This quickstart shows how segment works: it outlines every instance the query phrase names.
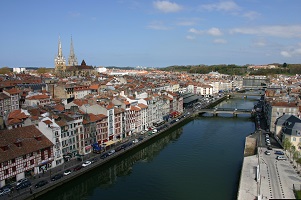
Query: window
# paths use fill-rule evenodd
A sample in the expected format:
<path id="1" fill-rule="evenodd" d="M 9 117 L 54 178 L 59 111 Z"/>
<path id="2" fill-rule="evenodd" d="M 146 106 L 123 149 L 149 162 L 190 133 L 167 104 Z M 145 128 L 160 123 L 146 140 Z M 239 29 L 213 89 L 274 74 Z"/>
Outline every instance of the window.
<path id="1" fill-rule="evenodd" d="M 15 172 L 16 170 L 16 166 L 13 166 L 12 168 L 12 172 Z"/>
<path id="2" fill-rule="evenodd" d="M 23 155 L 23 159 L 26 159 L 26 155 Z"/>
<path id="3" fill-rule="evenodd" d="M 8 175 L 9 174 L 9 170 L 7 169 L 5 170 L 4 171 L 4 175 Z"/>
<path id="4" fill-rule="evenodd" d="M 293 137 L 293 141 L 296 141 L 296 137 Z"/>
<path id="5" fill-rule="evenodd" d="M 4 167 L 8 165 L 8 162 L 6 161 L 2 163 L 4 164 L 3 165 Z"/>
<path id="6" fill-rule="evenodd" d="M 12 159 L 11 162 L 14 163 L 15 163 L 15 159 Z"/>
<path id="7" fill-rule="evenodd" d="M 33 165 L 34 163 L 34 159 L 30 160 L 30 165 Z"/>

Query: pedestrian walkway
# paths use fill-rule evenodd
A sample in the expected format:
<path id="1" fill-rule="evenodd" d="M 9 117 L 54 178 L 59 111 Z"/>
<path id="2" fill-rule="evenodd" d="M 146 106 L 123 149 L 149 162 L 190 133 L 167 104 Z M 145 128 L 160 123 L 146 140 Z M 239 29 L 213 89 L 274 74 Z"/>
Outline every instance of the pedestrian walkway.
<path id="1" fill-rule="evenodd" d="M 292 165 L 288 160 L 284 161 L 279 161 L 274 158 L 276 156 L 272 150 L 271 155 L 265 157 L 264 154 L 265 148 L 258 148 L 259 155 L 244 157 L 241 173 L 239 189 L 238 194 L 238 200 L 255 199 L 271 199 L 275 198 L 286 199 L 296 199 L 293 190 L 293 184 L 297 185 L 301 183 L 301 177 L 297 174 Z M 258 163 L 260 166 L 260 177 L 257 182 L 257 169 Z"/>
<path id="2" fill-rule="evenodd" d="M 257 193 L 258 193 L 256 177 L 256 168 L 258 164 L 258 157 L 255 155 L 252 156 L 244 157 L 244 159 L 241 172 L 240 182 L 238 194 L 238 200 L 250 200 L 257 199 Z"/>

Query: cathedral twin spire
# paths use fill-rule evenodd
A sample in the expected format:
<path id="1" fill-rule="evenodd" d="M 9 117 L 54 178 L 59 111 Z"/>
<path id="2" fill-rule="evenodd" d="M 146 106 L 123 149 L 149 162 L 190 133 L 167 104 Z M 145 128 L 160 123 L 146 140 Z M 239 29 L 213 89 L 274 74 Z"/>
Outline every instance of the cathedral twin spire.
<path id="1" fill-rule="evenodd" d="M 65 71 L 66 69 L 66 60 L 64 56 L 63 57 L 62 49 L 62 45 L 59 36 L 58 47 L 58 54 L 55 59 L 55 70 L 58 71 Z M 71 37 L 70 54 L 68 58 L 68 66 L 73 66 L 78 65 L 76 56 L 75 56 L 73 44 L 72 35 Z"/>

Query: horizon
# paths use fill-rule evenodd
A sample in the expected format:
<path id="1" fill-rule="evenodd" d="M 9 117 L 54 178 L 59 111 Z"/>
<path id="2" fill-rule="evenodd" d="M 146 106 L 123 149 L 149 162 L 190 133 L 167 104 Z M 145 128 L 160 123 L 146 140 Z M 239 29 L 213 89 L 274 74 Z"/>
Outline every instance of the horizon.
<path id="1" fill-rule="evenodd" d="M 134 67 L 162 68 L 171 66 L 204 65 L 266 65 L 270 63 L 301 63 L 301 25 L 299 19 L 299 9 L 301 2 L 297 0 L 286 1 L 280 0 L 274 0 L 272 4 L 267 1 L 249 0 L 236 1 L 230 0 L 205 0 L 201 2 L 194 0 L 188 2 L 183 0 L 173 1 L 157 1 L 115 0 L 107 2 L 92 0 L 84 1 L 60 1 L 56 0 L 49 2 L 21 1 L 0 1 L 0 12 L 3 30 L 0 34 L 0 41 L 3 48 L 0 49 L 0 68 L 5 67 L 14 68 L 28 66 L 43 68 L 54 68 L 54 59 L 57 55 L 59 36 L 61 41 L 63 53 L 67 63 L 70 52 L 71 36 L 73 41 L 74 51 L 79 64 L 84 60 L 89 66 L 104 67 Z"/>

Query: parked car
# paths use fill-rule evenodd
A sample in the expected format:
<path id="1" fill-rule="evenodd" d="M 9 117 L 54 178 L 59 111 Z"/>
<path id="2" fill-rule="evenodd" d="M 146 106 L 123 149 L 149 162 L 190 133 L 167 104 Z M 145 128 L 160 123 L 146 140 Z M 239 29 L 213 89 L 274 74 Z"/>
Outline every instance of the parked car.
<path id="1" fill-rule="evenodd" d="M 16 184 L 16 186 L 17 186 L 22 183 L 28 181 L 28 179 L 27 178 L 23 178 L 23 179 L 18 180 Z"/>
<path id="2" fill-rule="evenodd" d="M 157 133 L 158 132 L 157 129 L 155 129 L 151 132 L 153 133 Z"/>
<path id="3" fill-rule="evenodd" d="M 104 159 L 109 156 L 108 153 L 105 153 L 101 155 L 100 158 L 103 159 Z"/>
<path id="4" fill-rule="evenodd" d="M 115 152 L 115 150 L 113 149 L 108 152 L 108 156 L 113 155 Z"/>
<path id="5" fill-rule="evenodd" d="M 139 137 L 138 140 L 141 141 L 145 138 L 142 137 Z"/>
<path id="6" fill-rule="evenodd" d="M 135 139 L 132 141 L 134 144 L 139 142 L 138 139 Z"/>
<path id="7" fill-rule="evenodd" d="M 10 193 L 11 191 L 11 189 L 7 188 L 3 188 L 5 189 L 1 189 L 0 192 L 0 196 L 3 196 Z"/>
<path id="8" fill-rule="evenodd" d="M 82 167 L 86 167 L 90 165 L 91 163 L 91 161 L 85 161 L 82 165 Z"/>
<path id="9" fill-rule="evenodd" d="M 281 151 L 275 151 L 275 154 L 282 155 L 283 155 L 285 154 Z"/>
<path id="10" fill-rule="evenodd" d="M 92 164 L 98 161 L 98 159 L 97 158 L 93 158 L 90 160 Z"/>
<path id="11" fill-rule="evenodd" d="M 48 182 L 47 180 L 42 180 L 38 182 L 35 186 L 35 188 L 38 188 L 43 186 L 49 183 Z"/>
<path id="12" fill-rule="evenodd" d="M 70 169 L 66 169 L 68 170 L 65 170 L 63 174 L 66 175 L 67 175 L 71 174 L 71 170 Z"/>
<path id="13" fill-rule="evenodd" d="M 266 156 L 267 155 L 268 155 L 272 154 L 268 151 L 265 151 Z"/>
<path id="14" fill-rule="evenodd" d="M 287 159 L 283 156 L 277 156 L 276 159 L 279 160 L 285 160 Z"/>
<path id="15" fill-rule="evenodd" d="M 78 171 L 84 167 L 81 165 L 77 165 L 79 166 L 74 167 L 73 171 Z"/>
<path id="16" fill-rule="evenodd" d="M 54 175 L 51 179 L 51 181 L 55 181 L 63 177 L 63 174 L 58 174 Z"/>
<path id="17" fill-rule="evenodd" d="M 24 182 L 23 182 L 15 187 L 16 189 L 17 190 L 18 190 L 29 187 L 30 185 L 31 187 L 31 182 L 30 181 L 26 181 Z"/>
<path id="18" fill-rule="evenodd" d="M 268 146 L 267 148 L 268 150 L 272 150 L 272 147 Z"/>
<path id="19" fill-rule="evenodd" d="M 115 148 L 116 153 L 117 152 L 123 149 L 123 146 L 117 146 L 119 147 Z"/>

